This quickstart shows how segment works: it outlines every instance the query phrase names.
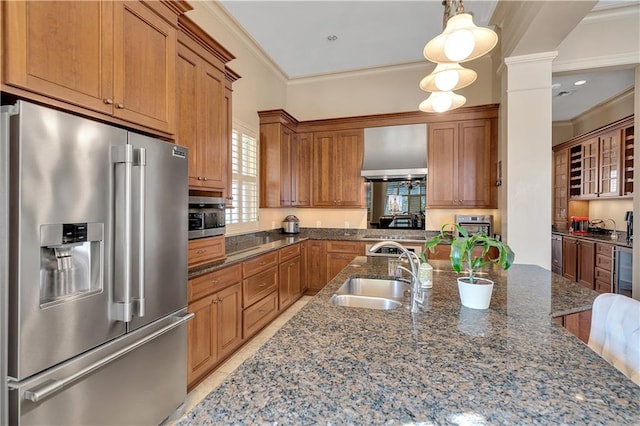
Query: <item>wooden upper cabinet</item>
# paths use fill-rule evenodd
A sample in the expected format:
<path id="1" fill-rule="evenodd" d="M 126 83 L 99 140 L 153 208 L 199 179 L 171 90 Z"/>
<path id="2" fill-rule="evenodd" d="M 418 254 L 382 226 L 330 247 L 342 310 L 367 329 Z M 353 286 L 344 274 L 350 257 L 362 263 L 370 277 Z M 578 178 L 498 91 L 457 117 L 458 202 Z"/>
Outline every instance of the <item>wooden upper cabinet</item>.
<path id="1" fill-rule="evenodd" d="M 362 167 L 364 143 L 363 130 L 351 130 L 347 131 L 325 132 L 314 133 L 313 172 L 313 207 L 361 207 L 364 203 L 364 182 L 360 174 Z"/>
<path id="2" fill-rule="evenodd" d="M 282 125 L 280 135 L 280 206 L 291 206 L 293 197 L 292 196 L 292 164 L 291 164 L 294 134 L 294 131 Z"/>
<path id="3" fill-rule="evenodd" d="M 436 208 L 466 207 L 473 208 L 496 208 L 496 192 L 494 184 L 496 178 L 497 162 L 496 126 L 494 119 L 488 119 L 446 123 L 429 124 L 428 152 L 427 156 L 429 171 L 427 197 L 428 208 Z"/>
<path id="4" fill-rule="evenodd" d="M 295 135 L 291 151 L 291 182 L 292 206 L 301 207 L 307 207 L 311 206 L 311 174 L 313 150 L 313 133 L 302 133 Z"/>
<path id="5" fill-rule="evenodd" d="M 180 13 L 161 4 L 113 1 L 38 1 L 34 2 L 6 2 L 6 75 L 4 83 L 28 91 L 20 94 L 28 97 L 30 92 L 110 115 L 121 120 L 168 134 L 174 133 L 175 119 L 175 71 L 176 29 L 170 21 L 177 21 L 176 13 Z"/>
<path id="6" fill-rule="evenodd" d="M 217 191 L 230 200 L 230 175 L 229 163 L 231 136 L 231 83 L 228 79 L 224 63 L 211 49 L 218 48 L 214 41 L 200 31 L 196 25 L 186 17 L 181 17 L 179 23 L 176 74 L 176 101 L 178 122 L 176 136 L 176 143 L 189 147 L 189 187 L 195 189 Z M 221 56 L 228 61 L 232 57 L 227 53 Z"/>
<path id="7" fill-rule="evenodd" d="M 555 226 L 562 228 L 567 227 L 568 221 L 567 210 L 568 212 L 568 175 L 569 171 L 568 156 L 568 148 L 553 152 L 553 174 L 554 178 L 553 185 L 553 222 Z"/>
<path id="8" fill-rule="evenodd" d="M 222 135 L 223 138 L 226 142 L 227 150 L 226 159 L 227 157 L 226 172 L 226 184 L 222 194 L 225 199 L 225 203 L 228 208 L 233 207 L 232 180 L 232 173 L 233 171 L 231 165 L 233 153 L 232 152 L 232 137 L 233 132 L 232 111 L 232 84 L 241 77 L 230 69 L 226 67 L 225 72 L 226 80 L 224 92 L 223 108 Z"/>
<path id="9" fill-rule="evenodd" d="M 620 159 L 621 155 L 621 141 L 622 131 L 618 129 L 606 133 L 599 137 L 598 174 L 599 187 L 598 192 L 598 197 L 613 197 L 620 196 L 622 187 L 621 183 L 622 179 L 621 163 Z"/>
<path id="10" fill-rule="evenodd" d="M 597 137 L 586 141 L 582 145 L 582 155 L 581 159 L 582 165 L 582 181 L 581 196 L 592 198 L 597 196 L 598 192 L 598 151 L 599 141 Z"/>
<path id="11" fill-rule="evenodd" d="M 175 132 L 175 83 L 176 29 L 140 2 L 123 2 L 115 1 L 114 6 L 114 116 L 169 133 Z"/>
<path id="12" fill-rule="evenodd" d="M 176 106 L 178 116 L 176 134 L 176 142 L 180 145 L 189 147 L 188 164 L 189 185 L 194 185 L 197 183 L 198 167 L 200 151 L 198 145 L 199 123 L 200 118 L 196 106 L 198 104 L 199 80 L 199 67 L 198 65 L 200 60 L 196 54 L 181 44 L 178 45 L 176 68 Z"/>
<path id="13" fill-rule="evenodd" d="M 260 207 L 290 207 L 292 203 L 291 174 L 291 152 L 294 136 L 294 130 L 282 123 L 275 123 L 260 124 Z"/>
<path id="14" fill-rule="evenodd" d="M 203 161 L 200 165 L 203 180 L 200 186 L 224 191 L 226 187 L 228 161 L 227 156 L 228 141 L 223 132 L 223 120 L 226 116 L 223 114 L 225 81 L 224 72 L 208 64 L 204 64 L 204 71 L 202 75 L 202 87 L 200 99 L 201 104 L 200 108 L 202 129 L 200 149 L 204 150 L 204 155 L 199 155 Z"/>
<path id="15" fill-rule="evenodd" d="M 564 143 L 554 147 L 555 152 L 566 149 L 569 157 L 569 174 L 567 188 L 569 200 L 591 200 L 600 198 L 627 197 L 632 196 L 633 188 L 633 115 L 603 127 L 576 137 Z"/>
<path id="16" fill-rule="evenodd" d="M 13 1 L 5 3 L 5 37 L 6 71 L 4 83 L 111 115 L 113 108 L 113 2 L 57 1 L 40 2 Z"/>
<path id="17" fill-rule="evenodd" d="M 260 130 L 260 207 L 307 207 L 311 205 L 310 188 L 310 176 L 312 148 L 312 134 L 296 134 L 295 128 L 297 121 L 283 110 L 259 111 L 261 121 Z"/>

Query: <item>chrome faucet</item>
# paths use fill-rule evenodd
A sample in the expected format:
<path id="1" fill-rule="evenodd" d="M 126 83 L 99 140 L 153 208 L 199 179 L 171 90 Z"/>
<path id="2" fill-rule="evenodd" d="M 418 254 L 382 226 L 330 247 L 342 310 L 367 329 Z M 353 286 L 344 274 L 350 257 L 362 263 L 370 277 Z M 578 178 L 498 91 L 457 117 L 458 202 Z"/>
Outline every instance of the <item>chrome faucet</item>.
<path id="1" fill-rule="evenodd" d="M 606 218 L 608 219 L 604 219 L 604 221 L 611 221 L 613 224 L 613 229 L 611 235 L 610 235 L 612 240 L 617 240 L 618 235 L 617 234 L 617 228 L 615 220 L 611 218 Z"/>
<path id="2" fill-rule="evenodd" d="M 382 241 L 373 245 L 369 250 L 370 252 L 374 252 L 379 248 L 387 246 L 395 247 L 401 250 L 402 253 L 400 254 L 399 259 L 406 255 L 409 262 L 410 270 L 400 266 L 400 268 L 410 273 L 412 277 L 411 290 L 411 313 L 418 313 L 418 304 L 420 288 L 420 282 L 418 278 L 417 269 L 414 260 L 417 260 L 419 266 L 420 262 L 418 257 L 414 252 L 410 251 L 396 241 Z"/>

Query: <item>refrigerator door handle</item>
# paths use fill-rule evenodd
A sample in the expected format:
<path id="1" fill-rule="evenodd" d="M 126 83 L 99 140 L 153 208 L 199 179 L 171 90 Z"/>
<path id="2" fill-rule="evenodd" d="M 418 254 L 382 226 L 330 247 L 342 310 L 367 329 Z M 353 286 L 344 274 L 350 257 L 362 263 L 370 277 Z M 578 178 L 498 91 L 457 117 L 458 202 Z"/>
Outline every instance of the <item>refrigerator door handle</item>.
<path id="1" fill-rule="evenodd" d="M 134 153 L 132 146 L 128 144 L 124 145 L 112 146 L 112 156 L 114 164 L 124 164 L 124 210 L 123 231 L 124 245 L 122 253 L 123 277 L 123 294 L 124 300 L 120 302 L 116 302 L 114 315 L 116 319 L 125 322 L 131 322 L 133 313 L 133 305 L 131 299 L 131 246 L 132 242 L 131 227 L 132 208 L 131 204 L 132 184 L 132 169 Z"/>
<path id="2" fill-rule="evenodd" d="M 139 317 L 144 317 L 145 313 L 145 229 L 145 225 L 146 175 L 146 152 L 145 148 L 139 148 L 134 150 L 134 154 L 135 166 L 139 167 L 139 221 L 138 250 L 139 254 L 138 273 L 138 298 L 133 299 L 135 314 Z"/>
<path id="3" fill-rule="evenodd" d="M 73 374 L 61 379 L 55 379 L 46 382 L 42 385 L 24 392 L 24 399 L 34 402 L 38 402 L 59 391 L 87 375 L 95 371 L 156 338 L 161 335 L 170 331 L 182 325 L 195 316 L 193 313 L 183 312 L 172 317 L 173 322 L 141 339 L 82 369 Z"/>

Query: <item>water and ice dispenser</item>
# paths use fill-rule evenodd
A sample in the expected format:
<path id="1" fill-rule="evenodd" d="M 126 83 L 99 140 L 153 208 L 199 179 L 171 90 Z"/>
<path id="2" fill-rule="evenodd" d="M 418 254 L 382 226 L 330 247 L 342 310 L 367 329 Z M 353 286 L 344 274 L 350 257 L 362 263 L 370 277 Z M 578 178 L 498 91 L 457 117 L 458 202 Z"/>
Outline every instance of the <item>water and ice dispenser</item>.
<path id="1" fill-rule="evenodd" d="M 44 307 L 93 293 L 102 290 L 103 247 L 104 227 L 102 223 L 69 223 L 63 224 L 41 225 L 40 262 L 40 305 Z"/>

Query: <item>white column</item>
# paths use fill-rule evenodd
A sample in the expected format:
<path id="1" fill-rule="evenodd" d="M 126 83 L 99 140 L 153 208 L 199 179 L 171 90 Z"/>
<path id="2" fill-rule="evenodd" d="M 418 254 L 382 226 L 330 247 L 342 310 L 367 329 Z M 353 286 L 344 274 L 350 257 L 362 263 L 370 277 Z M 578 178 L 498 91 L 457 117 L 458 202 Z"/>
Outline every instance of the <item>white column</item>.
<path id="1" fill-rule="evenodd" d="M 550 269 L 551 263 L 552 185 L 552 100 L 551 96 L 552 72 L 552 62 L 558 52 L 545 52 L 530 55 L 516 56 L 505 58 L 506 70 L 506 98 L 503 107 L 503 127 L 502 142 L 503 175 L 504 193 L 503 207 L 506 211 L 502 223 L 507 242 L 516 254 L 515 262 L 522 264 L 534 264 Z"/>
<path id="2" fill-rule="evenodd" d="M 640 300 L 640 186 L 638 176 L 640 176 L 640 149 L 634 147 L 634 195 L 633 210 L 634 214 L 633 227 L 634 231 L 633 250 L 633 264 L 632 287 L 632 295 L 634 299 Z M 634 126 L 635 132 L 634 145 L 638 146 L 639 133 L 637 129 L 640 129 L 640 65 L 635 66 L 634 110 Z"/>

